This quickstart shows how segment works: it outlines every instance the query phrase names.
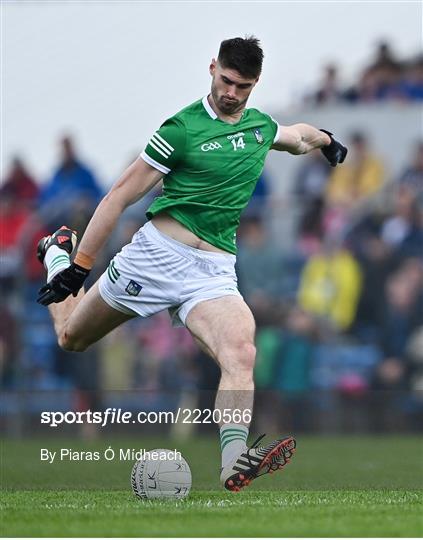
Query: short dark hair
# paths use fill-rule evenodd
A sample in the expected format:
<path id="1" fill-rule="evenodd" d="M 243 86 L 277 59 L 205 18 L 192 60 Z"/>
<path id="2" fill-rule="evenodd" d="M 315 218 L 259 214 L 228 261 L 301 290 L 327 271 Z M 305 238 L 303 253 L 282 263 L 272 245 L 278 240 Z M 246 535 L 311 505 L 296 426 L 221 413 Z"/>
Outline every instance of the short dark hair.
<path id="1" fill-rule="evenodd" d="M 243 38 L 238 37 L 222 41 L 219 51 L 218 60 L 222 67 L 238 71 L 243 77 L 250 78 L 257 78 L 261 72 L 264 55 L 258 39 L 253 36 L 247 36 Z"/>

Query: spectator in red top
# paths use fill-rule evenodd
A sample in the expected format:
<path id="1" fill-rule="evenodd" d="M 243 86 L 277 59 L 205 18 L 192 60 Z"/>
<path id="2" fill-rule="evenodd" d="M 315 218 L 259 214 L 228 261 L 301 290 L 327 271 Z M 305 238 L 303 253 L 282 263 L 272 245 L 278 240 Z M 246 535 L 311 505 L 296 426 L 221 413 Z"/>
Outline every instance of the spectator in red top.
<path id="1" fill-rule="evenodd" d="M 21 264 L 21 251 L 19 247 L 20 236 L 25 225 L 31 213 L 29 209 L 17 203 L 15 198 L 10 188 L 1 190 L 0 205 L 0 250 L 2 255 L 2 259 L 0 267 L 0 289 L 4 295 L 12 291 L 20 274 Z"/>
<path id="2" fill-rule="evenodd" d="M 36 249 L 40 234 L 47 234 L 34 211 L 39 194 L 39 189 L 33 177 L 28 170 L 20 156 L 16 156 L 12 159 L 10 168 L 0 192 L 0 248 L 2 255 L 2 263 L 0 269 L 0 287 L 4 294 L 13 293 L 16 285 L 24 276 L 31 281 L 40 281 L 43 276 L 42 268 L 35 257 Z"/>
<path id="3" fill-rule="evenodd" d="M 15 156 L 12 160 L 9 172 L 6 176 L 5 181 L 0 191 L 0 196 L 3 196 L 7 192 L 9 196 L 13 197 L 16 203 L 23 204 L 28 207 L 34 206 L 39 194 L 39 189 L 33 178 L 28 171 L 23 161 L 19 156 Z"/>

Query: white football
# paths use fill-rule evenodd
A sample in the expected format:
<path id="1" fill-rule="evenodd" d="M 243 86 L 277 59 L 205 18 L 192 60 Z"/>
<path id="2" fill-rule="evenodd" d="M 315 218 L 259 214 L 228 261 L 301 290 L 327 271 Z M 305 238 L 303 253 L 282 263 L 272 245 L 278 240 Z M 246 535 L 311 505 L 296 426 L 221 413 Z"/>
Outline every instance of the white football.
<path id="1" fill-rule="evenodd" d="M 149 455 L 144 459 L 139 460 L 134 464 L 131 475 L 131 484 L 133 492 L 137 497 L 142 499 L 165 498 L 183 498 L 189 495 L 192 483 L 192 478 L 189 465 L 178 451 L 175 456 L 175 451 L 163 449 L 156 449 L 148 452 Z"/>

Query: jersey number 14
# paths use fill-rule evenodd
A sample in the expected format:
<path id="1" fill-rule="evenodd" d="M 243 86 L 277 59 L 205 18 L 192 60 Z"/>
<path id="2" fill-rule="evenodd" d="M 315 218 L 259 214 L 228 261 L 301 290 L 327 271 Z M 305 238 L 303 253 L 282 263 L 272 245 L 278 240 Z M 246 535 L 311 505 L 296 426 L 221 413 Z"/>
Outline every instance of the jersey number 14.
<path id="1" fill-rule="evenodd" d="M 232 144 L 235 152 L 239 148 L 243 149 L 245 148 L 245 144 L 243 140 L 243 137 L 241 137 L 236 140 L 236 142 L 233 138 L 231 141 Z"/>

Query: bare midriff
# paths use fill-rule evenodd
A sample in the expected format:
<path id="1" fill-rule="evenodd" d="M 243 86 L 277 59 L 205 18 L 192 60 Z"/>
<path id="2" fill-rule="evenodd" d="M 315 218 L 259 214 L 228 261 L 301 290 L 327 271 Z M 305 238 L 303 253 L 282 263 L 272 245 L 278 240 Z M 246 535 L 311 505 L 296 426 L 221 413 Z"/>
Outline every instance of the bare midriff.
<path id="1" fill-rule="evenodd" d="M 202 239 L 188 229 L 178 221 L 167 214 L 163 212 L 151 218 L 151 220 L 155 227 L 163 233 L 177 241 L 197 249 L 227 254 L 228 252 L 216 247 Z"/>

